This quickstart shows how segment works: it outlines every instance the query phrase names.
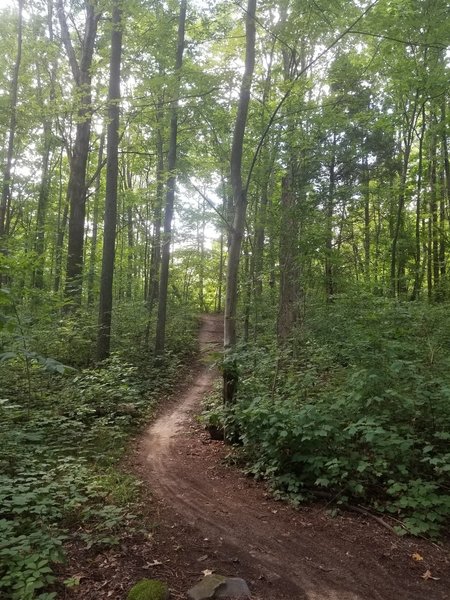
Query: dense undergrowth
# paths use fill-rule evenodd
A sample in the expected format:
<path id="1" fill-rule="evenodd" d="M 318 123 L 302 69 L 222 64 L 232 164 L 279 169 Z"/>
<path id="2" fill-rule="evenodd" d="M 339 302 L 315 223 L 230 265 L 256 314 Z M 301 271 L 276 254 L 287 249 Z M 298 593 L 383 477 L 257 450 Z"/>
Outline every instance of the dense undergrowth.
<path id="1" fill-rule="evenodd" d="M 182 371 L 182 365 L 195 348 L 195 320 L 184 310 L 172 314 L 169 325 L 167 359 L 154 368 L 151 353 L 144 351 L 146 313 L 135 305 L 121 308 L 115 316 L 114 354 L 107 362 L 89 367 L 95 334 L 94 319 L 88 313 L 62 319 L 57 313 L 44 315 L 37 319 L 23 309 L 17 311 L 4 304 L 0 390 L 0 597 L 13 600 L 50 600 L 58 595 L 52 590 L 54 564 L 64 560 L 64 544 L 80 543 L 94 551 L 119 543 L 121 537 L 139 529 L 139 521 L 133 513 L 138 496 L 138 482 L 115 468 L 128 438 L 150 414 L 156 402 L 168 392 Z M 77 580 L 67 580 L 66 585 L 77 585 Z"/>
<path id="2" fill-rule="evenodd" d="M 343 298 L 328 306 L 309 310 L 303 327 L 282 351 L 270 336 L 240 348 L 236 357 L 240 372 L 238 399 L 232 413 L 225 414 L 218 401 L 212 400 L 205 413 L 205 419 L 215 424 L 224 421 L 229 432 L 238 431 L 249 473 L 270 479 L 278 493 L 300 502 L 319 490 L 337 503 L 362 504 L 396 519 L 399 531 L 435 537 L 445 531 L 450 519 L 450 309 L 449 305 L 427 306 L 411 303 L 400 304 L 385 300 L 366 297 L 359 300 Z"/>

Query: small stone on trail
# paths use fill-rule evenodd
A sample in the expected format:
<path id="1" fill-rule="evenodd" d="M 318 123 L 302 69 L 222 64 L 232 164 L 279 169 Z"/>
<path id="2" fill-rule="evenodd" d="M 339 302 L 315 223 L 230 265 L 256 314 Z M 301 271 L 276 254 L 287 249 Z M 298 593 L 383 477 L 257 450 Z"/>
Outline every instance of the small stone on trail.
<path id="1" fill-rule="evenodd" d="M 206 575 L 201 581 L 188 591 L 187 595 L 190 600 L 203 600 L 214 599 L 217 588 L 224 584 L 227 578 L 223 576 L 219 575 Z"/>
<path id="2" fill-rule="evenodd" d="M 251 598 L 251 594 L 247 584 L 243 579 L 239 578 L 233 578 L 229 577 L 223 586 L 219 587 L 214 598 L 220 599 L 239 600 L 246 600 Z"/>
<path id="3" fill-rule="evenodd" d="M 190 600 L 212 600 L 217 599 L 244 600 L 251 599 L 251 594 L 247 584 L 242 578 L 225 577 L 220 575 L 208 575 L 201 581 L 188 591 L 187 595 Z"/>

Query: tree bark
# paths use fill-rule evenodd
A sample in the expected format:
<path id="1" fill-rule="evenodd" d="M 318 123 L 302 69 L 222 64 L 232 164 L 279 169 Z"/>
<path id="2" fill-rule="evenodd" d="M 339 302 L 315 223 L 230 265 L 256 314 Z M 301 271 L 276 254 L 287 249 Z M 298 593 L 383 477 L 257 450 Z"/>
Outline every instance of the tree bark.
<path id="1" fill-rule="evenodd" d="M 231 179 L 234 208 L 234 214 L 233 229 L 231 235 L 227 268 L 227 282 L 224 323 L 224 348 L 226 353 L 230 353 L 236 345 L 237 337 L 236 324 L 238 292 L 238 278 L 241 248 L 244 230 L 247 205 L 247 190 L 242 181 L 242 167 L 243 145 L 249 105 L 251 87 L 255 62 L 255 45 L 256 29 L 255 24 L 256 0 L 248 0 L 246 16 L 246 45 L 245 68 L 240 90 L 238 109 L 234 129 L 231 153 Z M 237 389 L 238 375 L 235 365 L 229 361 L 225 361 L 223 370 L 224 386 L 224 403 L 230 403 L 234 401 Z"/>
<path id="2" fill-rule="evenodd" d="M 417 186 L 416 189 L 416 207 L 415 230 L 415 270 L 414 285 L 411 300 L 415 301 L 419 299 L 421 283 L 421 224 L 422 202 L 423 159 L 423 146 L 426 124 L 425 104 L 423 104 L 421 111 L 422 122 L 419 137 Z"/>
<path id="3" fill-rule="evenodd" d="M 299 232 L 296 197 L 292 182 L 292 174 L 286 174 L 282 180 L 281 201 L 281 216 L 280 255 L 280 297 L 277 327 L 278 338 L 280 342 L 284 342 L 292 332 L 299 317 L 299 283 L 300 279 L 298 249 L 298 236 Z"/>
<path id="4" fill-rule="evenodd" d="M 174 206 L 176 179 L 177 145 L 178 121 L 178 102 L 180 79 L 180 70 L 182 66 L 185 38 L 185 28 L 187 0 L 181 0 L 178 24 L 178 34 L 175 64 L 176 86 L 175 93 L 171 108 L 170 135 L 168 157 L 168 175 L 164 220 L 164 229 L 162 243 L 162 247 L 158 305 L 158 312 L 155 342 L 155 357 L 164 354 L 165 344 L 165 336 L 167 312 L 168 287 L 169 277 L 170 249 L 172 238 L 172 225 Z"/>
<path id="5" fill-rule="evenodd" d="M 161 237 L 162 215 L 162 209 L 164 190 L 164 155 L 163 134 L 162 130 L 163 124 L 162 105 L 160 102 L 156 113 L 157 123 L 156 142 L 157 158 L 156 181 L 156 196 L 154 209 L 153 230 L 152 246 L 151 251 L 149 281 L 148 308 L 150 315 L 159 296 L 159 283 L 161 260 Z"/>
<path id="6" fill-rule="evenodd" d="M 96 260 L 98 241 L 99 204 L 101 189 L 101 175 L 103 162 L 103 158 L 105 135 L 104 130 L 100 137 L 100 141 L 98 153 L 97 175 L 95 181 L 95 187 L 93 203 L 92 226 L 92 233 L 89 263 L 89 269 L 87 285 L 87 302 L 88 306 L 92 306 L 94 302 L 94 289 L 96 265 Z"/>
<path id="7" fill-rule="evenodd" d="M 419 91 L 417 89 L 414 100 L 411 115 L 405 115 L 406 121 L 406 129 L 403 135 L 403 157 L 400 178 L 399 190 L 396 219 L 392 236 L 391 255 L 390 275 L 391 297 L 399 296 L 403 286 L 401 279 L 401 273 L 404 268 L 404 257 L 399 255 L 398 248 L 399 242 L 403 235 L 404 215 L 404 208 L 406 199 L 407 187 L 407 181 L 410 155 L 417 121 L 419 113 L 418 106 Z"/>
<path id="8" fill-rule="evenodd" d="M 45 228 L 50 190 L 51 179 L 49 171 L 50 158 L 53 144 L 52 139 L 53 120 L 45 115 L 43 123 L 43 138 L 44 146 L 42 160 L 42 171 L 39 192 L 36 222 L 36 228 L 35 249 L 37 260 L 37 265 L 33 274 L 33 286 L 41 290 L 44 286 L 45 244 Z M 54 59 L 51 65 L 44 65 L 48 68 L 50 75 L 50 101 L 54 103 L 55 97 L 55 87 L 57 75 L 57 64 Z M 54 43 L 53 22 L 53 0 L 48 1 L 47 21 L 49 33 L 49 42 Z M 45 112 L 42 88 L 38 70 L 38 91 L 40 103 Z"/>
<path id="9" fill-rule="evenodd" d="M 115 0 L 112 9 L 112 26 L 109 88 L 108 99 L 109 103 L 108 114 L 109 119 L 107 130 L 107 162 L 104 231 L 102 262 L 97 347 L 97 360 L 101 361 L 109 356 L 113 295 L 113 283 L 117 213 L 118 171 L 118 157 L 120 114 L 120 85 L 122 42 L 122 5 L 121 0 Z"/>
<path id="10" fill-rule="evenodd" d="M 2 175 L 3 180 L 0 207 L 0 244 L 4 244 L 3 238 L 8 235 L 9 223 L 9 215 L 11 200 L 11 185 L 12 167 L 14 155 L 14 148 L 17 125 L 17 108 L 19 77 L 22 55 L 23 27 L 23 10 L 24 0 L 18 0 L 18 20 L 17 43 L 17 52 L 13 72 L 10 95 L 10 115 L 8 139 L 6 157 Z"/>
<path id="11" fill-rule="evenodd" d="M 70 300 L 73 305 L 81 304 L 82 287 L 83 257 L 86 192 L 86 173 L 89 148 L 92 112 L 91 107 L 91 70 L 98 23 L 100 16 L 91 0 L 86 1 L 86 22 L 83 42 L 79 62 L 72 44 L 62 0 L 58 0 L 57 6 L 61 32 L 62 41 L 65 47 L 75 84 L 79 105 L 77 112 L 77 121 L 76 134 L 73 152 L 70 161 L 70 171 L 67 194 L 70 209 L 69 218 L 68 247 L 65 294 L 66 298 Z"/>
<path id="12" fill-rule="evenodd" d="M 329 181 L 327 198 L 326 203 L 326 229 L 325 252 L 325 289 L 327 302 L 332 302 L 334 297 L 335 290 L 334 285 L 333 260 L 333 219 L 334 211 L 336 180 L 336 133 L 333 133 L 332 154 L 329 169 Z"/>
<path id="13" fill-rule="evenodd" d="M 63 248 L 67 225 L 68 217 L 68 202 L 66 197 L 63 204 L 63 186 L 62 182 L 63 160 L 63 152 L 61 152 L 59 167 L 59 187 L 58 216 L 55 240 L 55 255 L 54 278 L 53 289 L 56 294 L 60 291 L 62 276 Z"/>

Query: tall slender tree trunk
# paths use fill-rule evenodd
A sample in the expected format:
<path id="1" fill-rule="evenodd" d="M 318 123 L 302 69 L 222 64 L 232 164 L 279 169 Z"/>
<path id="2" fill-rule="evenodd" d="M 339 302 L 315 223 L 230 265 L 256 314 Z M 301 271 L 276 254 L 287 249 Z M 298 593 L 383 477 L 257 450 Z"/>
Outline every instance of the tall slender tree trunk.
<path id="1" fill-rule="evenodd" d="M 371 233 L 370 202 L 370 170 L 367 156 L 364 157 L 363 174 L 364 202 L 364 265 L 365 279 L 367 284 L 370 284 L 371 278 Z"/>
<path id="2" fill-rule="evenodd" d="M 100 16 L 91 0 L 86 0 L 86 21 L 80 59 L 78 60 L 72 43 L 62 0 L 57 0 L 57 6 L 62 40 L 66 50 L 75 84 L 79 104 L 77 112 L 77 121 L 75 142 L 70 161 L 70 172 L 67 193 L 70 210 L 69 217 L 68 248 L 65 291 L 66 298 L 70 300 L 73 305 L 81 304 L 82 286 L 86 194 L 86 174 L 89 149 L 92 114 L 91 103 L 91 69 L 97 31 L 97 27 Z"/>
<path id="3" fill-rule="evenodd" d="M 157 323 L 155 339 L 155 357 L 164 354 L 165 344 L 165 336 L 167 313 L 168 287 L 169 278 L 170 250 L 172 238 L 172 225 L 174 206 L 176 179 L 177 145 L 178 121 L 178 101 L 180 81 L 180 70 L 182 66 L 185 40 L 185 28 L 187 0 L 181 0 L 178 27 L 178 34 L 175 64 L 176 84 L 175 94 L 172 103 L 171 110 L 170 135 L 168 157 L 168 174 L 166 199 L 164 217 L 164 230 L 162 242 L 161 265 L 160 274 Z"/>
<path id="4" fill-rule="evenodd" d="M 432 266 L 433 288 L 435 292 L 435 299 L 438 299 L 439 293 L 440 274 L 439 261 L 439 225 L 438 204 L 437 181 L 437 142 L 436 135 L 433 131 L 431 135 L 430 156 L 429 172 L 430 206 L 431 232 L 431 237 L 430 242 L 432 250 Z"/>
<path id="5" fill-rule="evenodd" d="M 292 147 L 292 140 L 296 129 L 302 129 L 302 124 L 297 122 L 290 115 L 286 114 L 286 126 L 288 133 L 288 140 L 286 146 L 286 160 L 287 165 L 281 186 L 281 230 L 279 251 L 280 277 L 280 283 L 279 306 L 277 324 L 278 341 L 283 344 L 292 332 L 300 317 L 300 282 L 299 241 L 300 226 L 298 201 L 303 183 L 304 175 L 299 168 L 299 157 Z M 283 74 L 285 84 L 289 86 L 295 79 L 295 74 L 297 70 L 297 62 L 300 57 L 300 69 L 304 71 L 305 65 L 304 52 L 300 49 L 298 58 L 293 50 L 283 47 Z M 284 3 L 282 9 L 281 22 L 286 22 L 288 3 Z M 333 200 L 331 194 L 328 200 Z"/>
<path id="6" fill-rule="evenodd" d="M 37 261 L 37 265 L 33 275 L 33 285 L 38 289 L 44 288 L 44 270 L 45 248 L 45 225 L 50 189 L 50 183 L 49 168 L 51 149 L 51 125 L 48 121 L 44 121 L 44 149 L 42 159 L 42 169 L 41 180 L 39 188 L 36 229 L 35 249 Z"/>
<path id="7" fill-rule="evenodd" d="M 206 309 L 204 293 L 205 265 L 205 230 L 206 226 L 205 213 L 205 202 L 202 197 L 201 206 L 201 223 L 197 225 L 197 249 L 199 256 L 199 293 L 198 298 L 200 311 L 204 312 Z"/>
<path id="8" fill-rule="evenodd" d="M 98 154 L 97 175 L 95 181 L 95 188 L 93 202 L 92 225 L 92 232 L 90 253 L 89 260 L 89 270 L 87 284 L 87 300 L 88 306 L 92 306 L 94 302 L 94 290 L 96 263 L 97 256 L 98 236 L 99 210 L 99 205 L 101 189 L 101 174 L 102 170 L 105 136 L 104 132 L 101 133 Z"/>
<path id="9" fill-rule="evenodd" d="M 114 0 L 112 12 L 111 52 L 108 100 L 109 104 L 108 113 L 109 120 L 107 130 L 107 161 L 104 230 L 99 312 L 97 347 L 97 360 L 101 361 L 109 356 L 113 294 L 113 283 L 117 213 L 118 177 L 118 157 L 120 114 L 120 84 L 122 41 L 122 0 Z"/>
<path id="10" fill-rule="evenodd" d="M 448 137 L 448 130 L 446 118 L 446 104 L 444 98 L 441 108 L 441 121 L 442 131 L 441 136 L 443 160 L 445 176 L 445 180 L 446 186 L 445 186 L 447 198 L 449 216 L 450 218 L 450 163 L 448 145 L 447 139 Z"/>
<path id="11" fill-rule="evenodd" d="M 333 229 L 334 199 L 336 184 L 336 133 L 333 133 L 332 154 L 329 169 L 329 181 L 327 198 L 326 203 L 326 229 L 325 252 L 325 289 L 327 302 L 332 302 L 335 293 L 334 284 L 333 261 Z"/>
<path id="12" fill-rule="evenodd" d="M 402 234 L 404 218 L 404 208 L 406 197 L 406 183 L 409 165 L 409 158 L 411 147 L 409 143 L 404 148 L 403 164 L 400 179 L 400 191 L 398 197 L 397 212 L 395 224 L 393 233 L 391 251 L 391 266 L 390 270 L 391 294 L 395 298 L 399 293 L 399 289 L 400 285 L 399 278 L 401 259 L 398 252 L 399 242 Z"/>
<path id="13" fill-rule="evenodd" d="M 444 299 L 444 292 L 443 283 L 446 273 L 446 240 L 447 236 L 446 221 L 446 205 L 445 182 L 445 174 L 443 168 L 440 172 L 440 182 L 439 189 L 440 193 L 439 202 L 439 260 L 438 258 L 441 286 L 440 294 L 441 296 L 440 300 Z"/>
<path id="14" fill-rule="evenodd" d="M 133 281 L 135 274 L 135 245 L 133 223 L 133 209 L 130 205 L 127 208 L 127 255 L 127 273 L 126 292 L 126 296 L 127 300 L 131 300 L 132 296 Z"/>
<path id="15" fill-rule="evenodd" d="M 62 276 L 63 250 L 68 218 L 68 202 L 66 197 L 63 202 L 63 184 L 62 180 L 63 164 L 63 151 L 61 151 L 59 169 L 58 216 L 55 240 L 55 255 L 54 276 L 53 289 L 56 294 L 60 291 Z"/>
<path id="16" fill-rule="evenodd" d="M 153 231 L 153 235 L 150 262 L 148 305 L 150 315 L 159 296 L 159 283 L 161 260 L 161 237 L 162 215 L 162 208 L 164 192 L 164 157 L 163 134 L 162 130 L 163 124 L 162 106 L 160 102 L 157 111 L 157 120 L 158 126 L 156 134 L 157 165 L 156 176 L 156 195 L 154 208 Z"/>
<path id="17" fill-rule="evenodd" d="M 277 327 L 278 340 L 283 343 L 292 332 L 299 317 L 299 287 L 300 275 L 298 251 L 298 239 L 299 231 L 296 196 L 293 187 L 292 174 L 288 174 L 283 177 L 281 195 L 281 224 L 280 247 L 280 297 Z"/>
<path id="18" fill-rule="evenodd" d="M 415 230 L 415 270 L 414 285 L 411 300 L 419 300 L 422 275 L 421 277 L 421 242 L 422 198 L 423 163 L 423 146 L 426 124 L 425 105 L 424 103 L 421 110 L 422 122 L 419 137 L 417 186 L 416 189 L 416 207 Z"/>
<path id="19" fill-rule="evenodd" d="M 220 313 L 222 310 L 222 291 L 223 285 L 224 263 L 224 235 L 223 230 L 220 235 L 219 250 L 219 258 L 218 281 L 217 294 L 216 301 L 216 305 L 215 307 L 216 311 Z"/>
<path id="20" fill-rule="evenodd" d="M 0 243 L 3 247 L 4 242 L 3 238 L 7 237 L 9 227 L 11 203 L 11 184 L 12 168 L 14 156 L 14 149 L 17 124 L 17 103 L 18 97 L 19 75 L 22 58 L 23 24 L 23 10 L 24 0 L 18 0 L 17 43 L 17 52 L 12 77 L 10 93 L 10 116 L 6 158 L 2 174 L 2 191 L 0 203 Z"/>
<path id="21" fill-rule="evenodd" d="M 33 274 L 33 286 L 41 290 L 44 286 L 45 246 L 45 228 L 50 191 L 51 179 L 49 171 L 50 165 L 50 158 L 52 151 L 52 137 L 53 120 L 45 115 L 43 123 L 43 137 L 44 145 L 42 159 L 42 171 L 39 189 L 38 204 L 36 220 L 36 235 L 34 248 L 37 259 L 37 265 Z M 49 69 L 50 76 L 50 101 L 54 103 L 55 97 L 55 89 L 57 74 L 57 63 L 54 59 L 52 63 L 44 66 Z M 48 0 L 47 5 L 47 25 L 49 33 L 49 42 L 54 44 L 53 17 L 53 0 Z M 43 92 L 38 67 L 38 92 L 40 104 L 44 109 L 44 103 Z"/>
<path id="22" fill-rule="evenodd" d="M 410 114 L 405 111 L 406 127 L 403 133 L 403 150 L 402 165 L 400 174 L 399 191 L 395 222 L 392 233 L 391 257 L 390 272 L 390 282 L 391 296 L 396 297 L 403 291 L 404 285 L 404 275 L 405 261 L 404 248 L 401 248 L 402 254 L 399 253 L 399 243 L 403 239 L 404 231 L 404 209 L 406 200 L 407 188 L 407 181 L 410 157 L 417 121 L 420 114 L 419 106 L 418 102 L 419 98 L 419 90 L 417 89 Z"/>
<path id="23" fill-rule="evenodd" d="M 255 24 L 256 0 L 248 0 L 246 16 L 246 45 L 245 68 L 240 90 L 238 108 L 233 135 L 231 155 L 231 179 L 234 209 L 234 216 L 233 227 L 230 238 L 230 245 L 228 255 L 226 296 L 224 322 L 224 348 L 226 353 L 230 353 L 236 345 L 237 338 L 236 319 L 237 315 L 238 281 L 241 248 L 244 231 L 247 206 L 247 190 L 242 181 L 242 162 L 244 138 L 250 99 L 250 94 L 255 62 L 255 47 L 256 29 Z M 224 365 L 223 373 L 224 383 L 224 403 L 230 403 L 234 401 L 237 389 L 238 375 L 236 367 L 229 359 Z"/>

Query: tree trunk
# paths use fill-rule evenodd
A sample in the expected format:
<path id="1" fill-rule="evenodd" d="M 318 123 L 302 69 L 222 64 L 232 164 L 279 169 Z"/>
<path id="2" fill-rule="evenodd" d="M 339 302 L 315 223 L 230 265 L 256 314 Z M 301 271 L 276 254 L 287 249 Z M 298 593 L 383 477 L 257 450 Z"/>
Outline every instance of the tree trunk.
<path id="1" fill-rule="evenodd" d="M 429 171 L 430 178 L 429 183 L 430 197 L 431 238 L 430 242 L 432 249 L 432 265 L 433 287 L 435 295 L 435 299 L 438 299 L 439 293 L 440 274 L 439 263 L 439 233 L 438 210 L 437 185 L 437 144 L 436 135 L 433 131 L 431 135 L 430 160 Z"/>
<path id="2" fill-rule="evenodd" d="M 33 274 L 33 286 L 41 290 L 44 286 L 45 240 L 45 227 L 50 190 L 51 178 L 49 174 L 49 166 L 52 147 L 52 138 L 53 120 L 45 116 L 43 123 L 43 137 L 44 145 L 42 161 L 42 171 L 39 192 L 36 222 L 36 226 L 35 251 L 37 259 L 37 265 Z M 51 66 L 48 64 L 44 67 L 49 69 L 50 76 L 50 101 L 54 103 L 55 97 L 55 87 L 57 75 L 57 64 L 54 59 Z M 53 0 L 48 1 L 47 21 L 50 43 L 54 43 L 53 22 Z M 38 73 L 38 91 L 40 103 L 45 112 L 45 105 L 40 78 Z"/>
<path id="3" fill-rule="evenodd" d="M 23 23 L 23 8 L 24 0 L 18 0 L 18 21 L 17 44 L 17 52 L 13 72 L 10 95 L 10 115 L 8 139 L 6 157 L 2 175 L 3 179 L 1 200 L 0 203 L 0 244 L 4 244 L 3 238 L 8 235 L 9 214 L 11 201 L 11 184 L 12 166 L 14 155 L 14 149 L 15 137 L 17 126 L 17 104 L 18 94 L 19 74 L 22 57 Z"/>
<path id="4" fill-rule="evenodd" d="M 333 133 L 332 155 L 329 170 L 329 181 L 327 198 L 326 203 L 326 230 L 325 253 L 325 289 L 327 302 L 333 301 L 335 291 L 334 286 L 333 261 L 333 225 L 334 203 L 334 197 L 336 185 L 336 134 Z"/>
<path id="5" fill-rule="evenodd" d="M 371 235 L 370 225 L 371 221 L 370 216 L 370 170 L 367 156 L 364 157 L 363 176 L 364 198 L 364 267 L 366 283 L 370 285 L 371 279 Z"/>
<path id="6" fill-rule="evenodd" d="M 279 342 L 284 342 L 290 335 L 298 320 L 299 314 L 299 284 L 300 280 L 298 250 L 298 237 L 299 231 L 296 198 L 292 182 L 292 175 L 288 174 L 282 179 L 281 202 L 281 215 L 280 256 L 280 298 L 277 328 Z"/>
<path id="7" fill-rule="evenodd" d="M 79 106 L 77 112 L 77 123 L 74 147 L 70 162 L 70 171 L 67 194 L 70 209 L 69 220 L 67 267 L 66 273 L 65 296 L 70 300 L 72 305 L 77 305 L 81 303 L 82 287 L 83 257 L 86 192 L 86 173 L 89 148 L 92 113 L 91 106 L 91 70 L 98 23 L 100 16 L 91 0 L 86 1 L 86 23 L 80 59 L 78 62 L 71 40 L 63 5 L 63 0 L 58 0 L 57 7 L 62 39 L 69 61 L 76 88 L 75 94 L 79 99 Z"/>
<path id="8" fill-rule="evenodd" d="M 132 300 L 132 293 L 133 281 L 135 274 L 135 245 L 133 225 L 133 209 L 130 205 L 127 208 L 127 240 L 128 244 L 127 253 L 127 273 L 126 292 L 126 296 L 127 300 Z"/>
<path id="9" fill-rule="evenodd" d="M 390 277 L 391 296 L 395 297 L 399 295 L 401 290 L 404 286 L 401 275 L 404 269 L 405 260 L 404 255 L 399 256 L 399 242 L 403 236 L 404 222 L 404 209 L 406 198 L 407 188 L 406 184 L 408 175 L 409 162 L 414 135 L 418 117 L 420 113 L 418 106 L 419 91 L 417 89 L 410 115 L 405 110 L 406 128 L 403 133 L 403 156 L 400 180 L 398 200 L 395 223 L 392 234 Z"/>
<path id="10" fill-rule="evenodd" d="M 50 187 L 49 165 L 51 149 L 51 124 L 46 120 L 43 125 L 44 135 L 44 150 L 42 158 L 42 172 L 38 199 L 35 248 L 37 263 L 33 276 L 33 285 L 38 289 L 42 289 L 44 284 L 45 237 L 45 226 Z"/>
<path id="11" fill-rule="evenodd" d="M 172 225 L 174 206 L 176 179 L 177 141 L 178 125 L 178 100 L 180 80 L 180 70 L 182 66 L 184 47 L 187 0 L 181 0 L 178 27 L 178 34 L 175 64 L 176 82 L 175 96 L 172 102 L 171 110 L 170 135 L 168 157 L 168 174 L 166 198 L 164 217 L 164 231 L 163 235 L 158 304 L 158 312 L 155 342 L 155 356 L 163 355 L 165 347 L 165 336 L 167 309 L 170 251 L 172 236 Z"/>
<path id="12" fill-rule="evenodd" d="M 108 103 L 109 101 L 107 136 L 107 160 L 105 206 L 104 233 L 102 261 L 97 347 L 97 360 L 101 361 L 109 356 L 113 293 L 113 283 L 115 248 L 117 212 L 119 130 L 120 122 L 120 83 L 122 40 L 122 5 L 121 0 L 114 0 L 112 12 L 111 52 Z"/>
<path id="13" fill-rule="evenodd" d="M 399 292 L 399 266 L 400 262 L 398 254 L 398 247 L 400 238 L 402 234 L 404 217 L 404 208 L 406 196 L 406 185 L 409 163 L 409 158 L 411 147 L 409 142 L 404 149 L 403 163 L 402 170 L 400 177 L 400 190 L 398 198 L 397 212 L 392 241 L 391 254 L 390 283 L 391 281 L 391 293 L 392 297 L 396 297 Z"/>
<path id="14" fill-rule="evenodd" d="M 164 158 L 163 135 L 162 129 L 163 125 L 162 120 L 162 108 L 160 103 L 157 112 L 157 119 L 158 127 L 156 135 L 156 144 L 158 163 L 157 161 L 156 180 L 156 197 L 154 211 L 153 230 L 153 234 L 150 263 L 149 283 L 148 306 L 149 313 L 151 314 L 159 294 L 159 283 L 161 260 L 161 239 L 162 209 L 164 190 Z"/>
<path id="15" fill-rule="evenodd" d="M 61 152 L 59 171 L 59 189 L 58 212 L 58 218 L 55 243 L 55 257 L 54 278 L 53 289 L 55 293 L 59 292 L 61 287 L 63 255 L 64 239 L 66 232 L 68 217 L 68 202 L 66 197 L 63 207 L 62 171 L 63 167 L 63 152 Z"/>
<path id="16" fill-rule="evenodd" d="M 246 45 L 245 68 L 240 90 L 239 101 L 232 142 L 231 159 L 231 180 L 233 196 L 234 210 L 233 228 L 231 235 L 227 268 L 227 282 L 224 323 L 224 348 L 226 353 L 230 353 L 236 345 L 237 338 L 236 325 L 238 290 L 238 278 L 241 248 L 244 230 L 247 205 L 247 191 L 242 182 L 242 165 L 243 145 L 249 105 L 251 87 L 255 62 L 255 45 L 256 29 L 255 24 L 256 0 L 248 0 L 246 16 Z M 224 364 L 223 374 L 224 382 L 224 403 L 230 403 L 234 401 L 237 389 L 238 377 L 237 370 L 233 362 L 228 360 Z"/>
<path id="17" fill-rule="evenodd" d="M 101 174 L 103 162 L 103 158 L 105 135 L 103 131 L 100 137 L 100 143 L 98 153 L 98 157 L 97 174 L 95 182 L 95 187 L 93 203 L 92 228 L 92 233 L 89 263 L 89 269 L 87 285 L 87 302 L 88 306 L 92 306 L 94 302 L 94 289 L 98 239 L 99 204 L 101 188 Z"/>
<path id="18" fill-rule="evenodd" d="M 425 110 L 425 103 L 421 109 L 422 120 L 419 138 L 419 146 L 417 183 L 416 192 L 417 196 L 416 203 L 415 234 L 415 270 L 414 285 L 411 299 L 415 301 L 419 299 L 421 283 L 421 223 L 422 201 L 423 158 L 423 145 L 426 125 Z"/>
<path id="19" fill-rule="evenodd" d="M 299 318 L 300 284 L 299 253 L 298 248 L 300 227 L 297 201 L 303 181 L 299 181 L 298 176 L 299 170 L 298 166 L 299 162 L 298 156 L 292 147 L 292 140 L 296 130 L 302 128 L 301 123 L 297 123 L 288 113 L 286 117 L 288 139 L 286 146 L 286 158 L 287 168 L 281 184 L 281 214 L 279 255 L 280 275 L 280 283 L 279 306 L 277 324 L 278 341 L 284 343 L 292 332 Z M 296 56 L 297 52 L 289 48 L 283 47 L 283 73 L 285 85 L 292 85 L 297 69 L 297 62 L 299 59 L 301 71 L 305 68 L 304 52 L 300 50 L 300 55 Z M 330 180 L 333 184 L 330 188 L 328 211 L 332 218 L 334 187 L 334 163 L 332 159 L 330 175 Z M 283 4 L 280 22 L 286 22 L 288 3 Z M 331 220 L 328 244 L 331 252 L 332 241 Z"/>

